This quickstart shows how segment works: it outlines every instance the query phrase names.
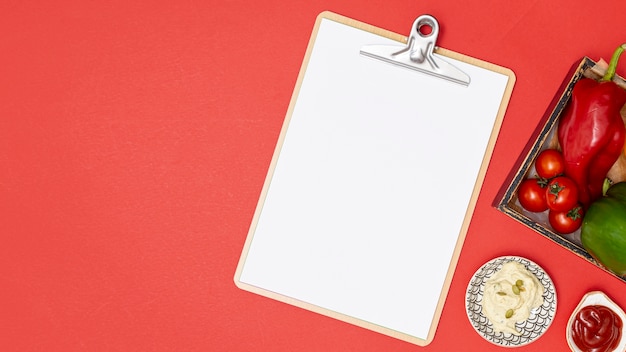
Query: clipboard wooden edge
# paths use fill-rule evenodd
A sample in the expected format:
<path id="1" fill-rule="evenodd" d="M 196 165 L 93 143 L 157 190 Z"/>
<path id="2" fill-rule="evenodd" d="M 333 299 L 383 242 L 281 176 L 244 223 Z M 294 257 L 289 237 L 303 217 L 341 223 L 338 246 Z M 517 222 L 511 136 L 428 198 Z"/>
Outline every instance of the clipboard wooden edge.
<path id="1" fill-rule="evenodd" d="M 296 83 L 266 177 L 236 270 L 234 277 L 234 283 L 240 289 L 263 296 L 361 327 L 420 346 L 425 346 L 431 343 L 434 337 L 452 281 L 454 273 L 486 173 L 512 92 L 516 79 L 514 72 L 510 69 L 446 49 L 438 47 L 434 48 L 434 53 L 508 76 L 508 80 L 492 131 L 487 146 L 464 219 L 447 272 L 427 337 L 423 339 L 324 308 L 246 283 L 240 280 L 245 263 L 271 182 L 272 178 L 287 131 L 312 52 L 322 19 L 327 19 L 382 36 L 403 44 L 407 43 L 408 37 L 349 18 L 330 11 L 324 11 L 317 16 Z"/>

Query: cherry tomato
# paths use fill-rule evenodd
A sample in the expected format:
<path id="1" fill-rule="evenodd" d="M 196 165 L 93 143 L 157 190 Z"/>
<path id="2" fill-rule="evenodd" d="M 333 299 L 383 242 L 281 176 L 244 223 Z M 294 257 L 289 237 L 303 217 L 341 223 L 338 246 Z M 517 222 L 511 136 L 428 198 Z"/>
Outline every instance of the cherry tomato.
<path id="1" fill-rule="evenodd" d="M 549 210 L 548 219 L 550 224 L 555 231 L 560 234 L 567 234 L 571 233 L 575 231 L 581 226 L 583 218 L 583 210 L 580 205 L 576 205 L 572 210 L 562 212 Z"/>
<path id="2" fill-rule="evenodd" d="M 550 179 L 555 177 L 564 173 L 565 165 L 565 161 L 563 156 L 561 152 L 555 149 L 547 149 L 540 152 L 535 161 L 535 168 L 537 172 L 538 176 L 546 179 Z"/>
<path id="3" fill-rule="evenodd" d="M 523 181 L 520 185 L 518 192 L 518 197 L 519 201 L 523 208 L 529 211 L 534 212 L 542 212 L 548 209 L 546 197 L 546 189 L 541 185 L 540 180 L 532 178 Z"/>
<path id="4" fill-rule="evenodd" d="M 578 202 L 578 188 L 574 181 L 568 177 L 564 176 L 559 176 L 552 179 L 548 184 L 545 190 L 548 208 L 553 211 L 560 212 L 568 211 L 574 207 Z"/>

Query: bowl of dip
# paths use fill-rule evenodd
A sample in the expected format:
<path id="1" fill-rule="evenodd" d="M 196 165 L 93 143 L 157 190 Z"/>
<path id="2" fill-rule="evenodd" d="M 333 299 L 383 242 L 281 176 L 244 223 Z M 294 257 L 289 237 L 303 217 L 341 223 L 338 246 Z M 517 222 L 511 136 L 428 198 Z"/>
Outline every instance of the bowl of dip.
<path id="1" fill-rule="evenodd" d="M 491 260 L 480 267 L 471 278 L 466 293 L 466 311 L 470 322 L 479 335 L 494 344 L 505 347 L 517 347 L 527 345 L 541 336 L 551 324 L 555 316 L 557 303 L 555 287 L 551 279 L 545 271 L 534 262 L 525 258 L 514 256 L 503 256 Z"/>
<path id="2" fill-rule="evenodd" d="M 573 311 L 569 319 L 566 330 L 566 339 L 571 350 L 575 352 L 601 352 L 626 351 L 626 338 L 624 328 L 626 321 L 626 315 L 622 309 L 605 294 L 600 291 L 593 291 L 584 295 L 577 307 Z"/>

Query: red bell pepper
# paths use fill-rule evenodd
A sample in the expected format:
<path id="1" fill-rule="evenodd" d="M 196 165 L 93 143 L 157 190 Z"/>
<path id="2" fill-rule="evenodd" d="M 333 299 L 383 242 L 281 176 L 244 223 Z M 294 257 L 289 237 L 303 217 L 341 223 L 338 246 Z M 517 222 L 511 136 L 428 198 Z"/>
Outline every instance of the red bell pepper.
<path id="1" fill-rule="evenodd" d="M 595 200 L 601 197 L 604 181 L 608 172 L 619 157 L 624 144 L 626 133 L 626 128 L 620 114 L 620 110 L 626 103 L 626 91 L 612 81 L 615 74 L 618 58 L 626 48 L 626 44 L 622 44 L 613 54 L 606 73 L 600 81 L 589 78 L 583 78 L 576 83 L 572 92 L 571 100 L 565 113 L 560 119 L 558 130 L 558 137 L 566 164 L 565 169 L 565 174 L 576 182 L 579 189 L 579 200 L 586 209 Z"/>

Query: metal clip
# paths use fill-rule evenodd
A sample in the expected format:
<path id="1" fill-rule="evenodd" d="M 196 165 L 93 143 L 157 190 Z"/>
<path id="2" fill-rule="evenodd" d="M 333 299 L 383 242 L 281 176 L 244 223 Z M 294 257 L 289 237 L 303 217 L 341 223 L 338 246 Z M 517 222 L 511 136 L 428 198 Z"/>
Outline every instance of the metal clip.
<path id="1" fill-rule="evenodd" d="M 453 65 L 433 54 L 439 30 L 439 26 L 437 21 L 432 15 L 422 15 L 416 19 L 413 25 L 406 47 L 399 50 L 397 46 L 381 45 L 366 45 L 361 48 L 360 53 L 365 56 L 381 60 L 390 63 L 445 79 L 463 85 L 468 86 L 470 82 L 470 77 L 465 73 Z M 422 30 L 425 25 L 431 28 L 430 33 L 424 33 Z"/>

